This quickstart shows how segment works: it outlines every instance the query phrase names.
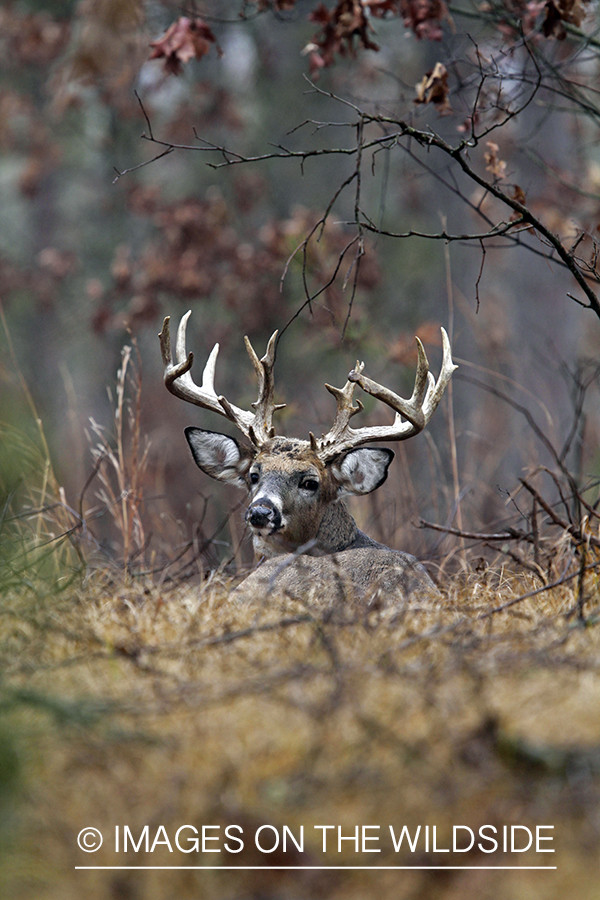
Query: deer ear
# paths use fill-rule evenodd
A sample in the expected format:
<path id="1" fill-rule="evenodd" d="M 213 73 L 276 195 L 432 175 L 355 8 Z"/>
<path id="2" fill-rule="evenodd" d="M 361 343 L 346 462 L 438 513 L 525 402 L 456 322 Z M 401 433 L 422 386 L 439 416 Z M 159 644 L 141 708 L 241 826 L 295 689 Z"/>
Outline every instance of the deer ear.
<path id="1" fill-rule="evenodd" d="M 192 453 L 194 460 L 201 470 L 211 477 L 241 487 L 247 487 L 244 477 L 253 459 L 254 453 L 250 448 L 241 446 L 235 439 L 224 434 L 208 431 L 194 427 L 187 427 L 184 432 Z"/>
<path id="2" fill-rule="evenodd" d="M 394 456 L 393 451 L 382 448 L 358 448 L 347 453 L 338 464 L 332 464 L 332 471 L 339 484 L 338 496 L 349 494 L 361 495 L 370 493 L 377 488 L 386 480 L 389 466 Z"/>

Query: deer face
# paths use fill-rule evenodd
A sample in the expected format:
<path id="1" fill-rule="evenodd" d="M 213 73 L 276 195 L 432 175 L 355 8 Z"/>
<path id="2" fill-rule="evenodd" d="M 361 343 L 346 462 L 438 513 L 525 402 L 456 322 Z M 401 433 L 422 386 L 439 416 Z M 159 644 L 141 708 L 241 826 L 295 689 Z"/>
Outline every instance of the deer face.
<path id="1" fill-rule="evenodd" d="M 350 451 L 325 464 L 307 441 L 276 436 L 258 448 L 245 447 L 229 436 L 190 427 L 185 432 L 194 460 L 205 473 L 218 480 L 228 482 L 247 489 L 250 499 L 245 518 L 252 532 L 256 554 L 271 556 L 293 551 L 317 539 L 323 519 L 330 504 L 345 495 L 370 493 L 385 481 L 388 467 L 394 455 L 391 450 L 361 448 Z"/>

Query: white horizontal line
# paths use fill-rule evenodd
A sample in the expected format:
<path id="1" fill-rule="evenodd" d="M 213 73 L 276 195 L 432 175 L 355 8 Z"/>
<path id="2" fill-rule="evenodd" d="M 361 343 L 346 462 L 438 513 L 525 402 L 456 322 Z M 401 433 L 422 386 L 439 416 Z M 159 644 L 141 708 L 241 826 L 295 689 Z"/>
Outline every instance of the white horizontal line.
<path id="1" fill-rule="evenodd" d="M 231 866 L 222 865 L 218 866 L 76 866 L 75 870 L 213 870 L 217 871 L 254 870 L 282 871 L 295 870 L 368 870 L 372 871 L 385 870 L 512 870 L 556 870 L 557 866 L 544 865 L 539 866 L 429 866 L 425 865 L 371 866 L 332 865 L 328 866 L 249 866 L 237 865 Z"/>

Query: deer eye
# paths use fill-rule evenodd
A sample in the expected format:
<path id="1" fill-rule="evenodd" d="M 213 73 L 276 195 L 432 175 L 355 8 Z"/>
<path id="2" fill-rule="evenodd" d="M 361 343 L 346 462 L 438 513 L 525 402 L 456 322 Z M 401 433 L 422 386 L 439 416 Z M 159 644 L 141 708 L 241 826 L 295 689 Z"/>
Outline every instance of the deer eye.
<path id="1" fill-rule="evenodd" d="M 251 472 L 249 477 L 250 479 L 250 483 L 254 485 L 258 483 L 260 477 L 258 472 L 256 471 L 252 471 L 254 472 Z"/>
<path id="2" fill-rule="evenodd" d="M 301 482 L 301 488 L 313 493 L 317 491 L 319 487 L 319 481 L 313 478 L 307 478 Z"/>

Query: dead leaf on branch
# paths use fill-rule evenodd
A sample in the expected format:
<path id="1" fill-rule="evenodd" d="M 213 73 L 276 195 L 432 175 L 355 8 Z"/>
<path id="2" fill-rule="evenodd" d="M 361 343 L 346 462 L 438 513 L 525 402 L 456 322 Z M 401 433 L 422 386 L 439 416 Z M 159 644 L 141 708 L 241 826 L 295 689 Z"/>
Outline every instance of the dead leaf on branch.
<path id="1" fill-rule="evenodd" d="M 520 204 L 525 207 L 527 203 L 527 198 L 524 190 L 519 185 L 515 184 L 513 188 L 512 199 L 516 201 Z M 509 219 L 510 222 L 518 222 L 519 224 L 522 218 L 522 214 L 518 211 L 514 210 Z M 528 230 L 533 234 L 534 230 L 532 226 L 529 226 Z"/>
<path id="2" fill-rule="evenodd" d="M 431 103 L 435 104 L 440 115 L 452 113 L 452 109 L 449 99 L 448 73 L 446 68 L 442 63 L 437 62 L 433 70 L 426 73 L 422 80 L 415 87 L 416 93 L 415 104 L 420 104 Z"/>
<path id="3" fill-rule="evenodd" d="M 365 49 L 378 51 L 379 47 L 371 38 L 369 33 L 374 31 L 369 23 L 362 0 L 339 0 L 335 8 L 329 11 L 322 3 L 308 16 L 309 20 L 318 23 L 322 29 L 305 48 L 303 52 L 309 54 L 311 73 L 314 78 L 320 69 L 333 64 L 336 54 L 355 56 L 355 41 Z"/>
<path id="4" fill-rule="evenodd" d="M 542 34 L 545 38 L 554 38 L 558 40 L 564 40 L 568 34 L 564 23 L 577 27 L 581 26 L 592 8 L 592 0 L 512 0 L 510 7 L 511 14 L 520 22 L 519 30 L 506 21 L 498 21 L 498 29 L 512 40 L 521 36 L 521 29 L 525 36 Z M 488 10 L 490 4 L 486 4 L 482 9 Z"/>
<path id="5" fill-rule="evenodd" d="M 518 185 L 514 185 L 512 196 L 512 199 L 524 206 L 526 205 L 526 195 L 524 190 Z"/>
<path id="6" fill-rule="evenodd" d="M 186 16 L 181 18 L 172 24 L 161 38 L 149 45 L 154 49 L 148 59 L 164 58 L 164 67 L 166 72 L 177 75 L 182 71 L 182 66 L 194 58 L 200 59 L 208 53 L 213 43 L 220 55 L 221 52 L 211 28 L 201 19 L 190 19 Z"/>
<path id="7" fill-rule="evenodd" d="M 418 39 L 436 40 L 440 41 L 443 36 L 441 24 L 446 19 L 452 27 L 452 20 L 445 2 L 441 0 L 401 0 L 401 12 L 405 26 L 411 28 Z"/>
<path id="8" fill-rule="evenodd" d="M 496 180 L 500 180 L 504 178 L 506 174 L 507 163 L 499 157 L 499 147 L 494 141 L 489 141 L 485 143 L 488 148 L 488 150 L 483 154 L 486 162 L 486 170 L 492 174 Z"/>
<path id="9" fill-rule="evenodd" d="M 544 7 L 545 17 L 542 26 L 542 32 L 547 37 L 553 36 L 559 40 L 563 40 L 566 36 L 565 22 L 579 27 L 587 15 L 586 4 L 589 4 L 589 0 L 548 0 Z"/>

